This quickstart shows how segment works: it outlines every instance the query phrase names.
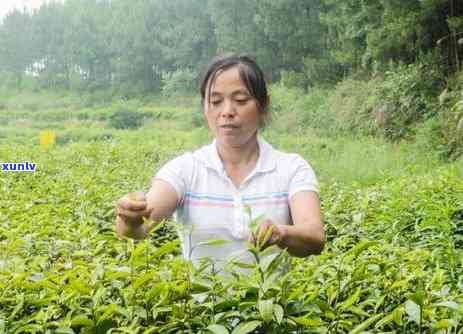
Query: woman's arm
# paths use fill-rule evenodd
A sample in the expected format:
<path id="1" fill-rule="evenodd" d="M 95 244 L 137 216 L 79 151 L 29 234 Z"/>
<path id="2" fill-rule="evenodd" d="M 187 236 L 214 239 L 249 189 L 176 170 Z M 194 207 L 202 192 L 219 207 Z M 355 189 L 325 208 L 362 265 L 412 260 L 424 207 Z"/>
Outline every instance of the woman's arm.
<path id="1" fill-rule="evenodd" d="M 320 202 L 317 192 L 310 192 L 299 192 L 293 195 L 290 200 L 290 209 L 293 225 L 280 225 L 274 224 L 269 220 L 263 223 L 259 231 L 258 240 L 263 240 L 269 228 L 273 227 L 273 232 L 269 242 L 266 246 L 273 244 L 277 244 L 281 248 L 286 248 L 291 255 L 301 257 L 305 257 L 312 254 L 320 254 L 323 249 L 325 241 L 325 237 L 324 228 L 321 217 Z"/>
<path id="2" fill-rule="evenodd" d="M 140 193 L 133 194 L 136 196 L 127 195 L 118 200 L 117 205 L 116 232 L 119 237 L 127 237 L 137 239 L 141 239 L 145 238 L 149 231 L 160 222 L 164 219 L 170 218 L 176 209 L 178 201 L 178 196 L 174 188 L 168 183 L 161 180 L 155 179 L 150 190 L 146 194 Z M 150 222 L 145 225 L 143 218 L 147 218 Z M 135 200 L 130 197 L 136 197 Z"/>
<path id="3" fill-rule="evenodd" d="M 146 232 L 148 232 L 155 226 L 160 222 L 165 219 L 171 218 L 177 207 L 179 200 L 178 196 L 174 188 L 170 184 L 165 181 L 158 179 L 154 179 L 152 186 L 148 193 L 146 194 L 147 202 L 147 206 L 149 214 L 148 218 L 151 222 L 147 227 Z"/>
<path id="4" fill-rule="evenodd" d="M 304 257 L 313 254 L 320 254 L 324 247 L 325 241 L 325 236 L 324 227 L 322 222 L 319 195 L 315 192 L 299 192 L 292 196 L 290 200 L 290 210 L 293 222 L 293 225 L 279 225 L 283 230 L 282 236 L 278 244 L 282 248 L 287 248 L 290 254 L 300 257 Z"/>

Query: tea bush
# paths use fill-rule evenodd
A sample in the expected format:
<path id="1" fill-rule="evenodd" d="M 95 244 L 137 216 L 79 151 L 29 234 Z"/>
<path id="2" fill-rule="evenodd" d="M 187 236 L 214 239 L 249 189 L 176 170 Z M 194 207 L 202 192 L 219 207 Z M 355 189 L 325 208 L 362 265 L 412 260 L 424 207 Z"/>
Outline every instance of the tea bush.
<path id="1" fill-rule="evenodd" d="M 167 221 L 145 241 L 118 240 L 113 230 L 115 215 L 114 200 L 128 191 L 146 189 L 155 170 L 172 157 L 199 144 L 190 133 L 150 132 L 151 136 L 130 132 L 116 141 L 77 143 L 43 149 L 20 143 L 0 147 L 0 156 L 7 161 L 35 161 L 39 169 L 33 174 L 2 174 L 0 181 L 0 250 L 0 330 L 4 333 L 222 333 L 245 334 L 258 330 L 271 333 L 456 333 L 462 328 L 463 226 L 463 172 L 460 164 L 440 167 L 422 175 L 405 174 L 364 187 L 331 181 L 322 183 L 322 203 L 328 240 L 323 254 L 303 259 L 290 258 L 284 253 L 268 257 L 251 247 L 256 261 L 250 268 L 243 269 L 239 263 L 229 265 L 229 275 L 219 275 L 207 261 L 197 268 L 179 256 L 179 242 L 175 236 L 173 222 Z M 313 161 L 305 147 L 314 141 L 307 136 L 298 139 L 297 147 L 287 138 L 288 145 Z"/>

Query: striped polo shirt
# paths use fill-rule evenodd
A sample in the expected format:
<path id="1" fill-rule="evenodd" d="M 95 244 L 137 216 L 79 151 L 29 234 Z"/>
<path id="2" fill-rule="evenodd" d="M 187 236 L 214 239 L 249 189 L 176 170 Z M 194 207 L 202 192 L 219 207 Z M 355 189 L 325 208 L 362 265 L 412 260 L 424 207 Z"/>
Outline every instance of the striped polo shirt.
<path id="1" fill-rule="evenodd" d="M 228 176 L 218 153 L 215 140 L 210 144 L 195 151 L 186 153 L 170 161 L 159 170 L 155 177 L 169 183 L 175 190 L 179 198 L 175 218 L 184 227 L 180 234 L 183 256 L 196 262 L 199 258 L 208 257 L 223 265 L 228 261 L 233 260 L 249 262 L 253 259 L 247 251 L 246 243 L 250 235 L 249 222 L 262 215 L 276 224 L 292 224 L 288 201 L 296 192 L 307 191 L 319 192 L 318 182 L 315 174 L 308 162 L 296 154 L 285 153 L 275 149 L 262 138 L 258 136 L 259 155 L 255 168 L 237 188 Z M 220 245 L 203 245 L 202 242 L 216 239 L 228 241 Z"/>

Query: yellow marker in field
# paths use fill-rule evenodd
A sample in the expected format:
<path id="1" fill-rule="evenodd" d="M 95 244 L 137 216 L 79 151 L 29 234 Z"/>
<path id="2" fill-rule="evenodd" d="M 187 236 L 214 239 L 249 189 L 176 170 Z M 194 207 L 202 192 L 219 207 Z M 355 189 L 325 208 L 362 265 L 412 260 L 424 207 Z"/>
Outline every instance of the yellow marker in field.
<path id="1" fill-rule="evenodd" d="M 53 131 L 42 131 L 40 134 L 40 145 L 45 148 L 47 148 L 50 146 L 55 144 L 56 140 L 56 133 Z"/>

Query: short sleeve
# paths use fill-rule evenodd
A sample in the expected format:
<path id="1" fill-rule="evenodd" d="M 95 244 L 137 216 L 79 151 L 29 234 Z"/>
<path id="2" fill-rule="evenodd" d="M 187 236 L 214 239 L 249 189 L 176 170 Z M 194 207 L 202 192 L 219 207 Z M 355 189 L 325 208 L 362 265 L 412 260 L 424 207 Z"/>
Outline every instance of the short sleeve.
<path id="1" fill-rule="evenodd" d="M 182 199 L 187 189 L 188 170 L 191 170 L 191 163 L 190 154 L 184 154 L 166 163 L 156 174 L 153 178 L 153 180 L 157 179 L 162 180 L 170 184 L 175 190 L 177 194 L 179 199 Z"/>
<path id="2" fill-rule="evenodd" d="M 319 193 L 319 184 L 316 176 L 314 171 L 308 162 L 301 157 L 297 155 L 292 160 L 290 166 L 292 172 L 290 176 L 289 185 L 289 190 L 288 195 L 290 199 L 296 192 L 306 191 L 311 191 Z"/>

